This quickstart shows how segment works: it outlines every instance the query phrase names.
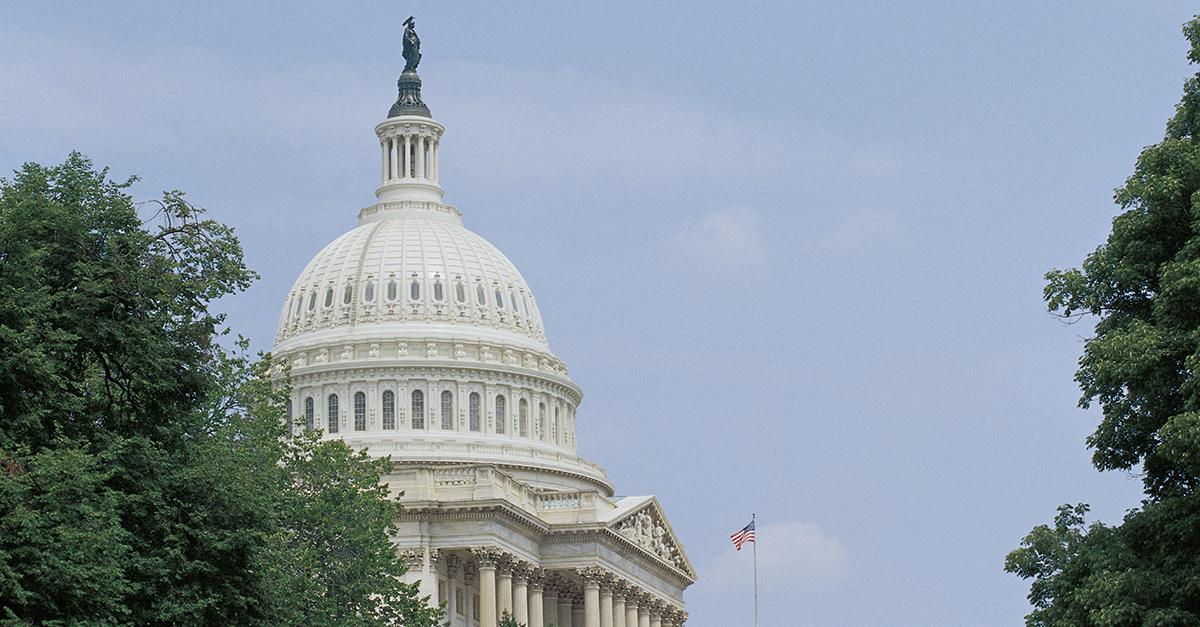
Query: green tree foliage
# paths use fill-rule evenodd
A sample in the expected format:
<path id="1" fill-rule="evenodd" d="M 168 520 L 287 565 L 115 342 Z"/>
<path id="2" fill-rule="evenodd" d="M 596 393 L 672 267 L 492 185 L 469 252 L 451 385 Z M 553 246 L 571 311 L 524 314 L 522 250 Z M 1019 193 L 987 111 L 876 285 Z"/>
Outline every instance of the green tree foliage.
<path id="1" fill-rule="evenodd" d="M 29 164 L 0 184 L 0 624 L 94 625 L 238 624 L 433 625 L 442 611 L 426 607 L 413 588 L 397 583 L 403 567 L 392 554 L 387 532 L 397 506 L 378 484 L 388 462 L 373 462 L 338 443 L 319 443 L 312 436 L 288 444 L 282 423 L 283 397 L 265 377 L 269 362 L 248 359 L 243 341 L 232 354 L 215 342 L 223 319 L 209 309 L 212 300 L 240 291 L 253 280 L 230 228 L 204 217 L 176 191 L 139 208 L 126 191 L 134 181 L 114 182 L 76 153 L 62 165 L 50 168 Z M 313 608 L 327 608 L 335 602 L 343 608 L 316 621 L 303 620 Z"/>
<path id="2" fill-rule="evenodd" d="M 1081 268 L 1048 272 L 1045 294 L 1050 309 L 1067 318 L 1091 314 L 1097 321 L 1094 335 L 1087 340 L 1076 377 L 1083 392 L 1081 407 L 1098 403 L 1104 413 L 1101 423 L 1088 440 L 1097 469 L 1140 473 L 1147 494 L 1140 507 L 1129 511 L 1120 525 L 1085 524 L 1086 505 L 1062 506 L 1053 526 L 1037 526 L 1006 559 L 1006 570 L 1033 580 L 1029 597 L 1035 609 L 1027 618 L 1029 625 L 1200 625 L 1200 352 L 1200 77 L 1198 73 L 1186 82 L 1183 96 L 1161 142 L 1143 149 L 1132 176 L 1115 193 L 1123 212 L 1115 218 L 1108 241 L 1087 257 Z M 1200 64 L 1200 16 L 1183 28 L 1191 44 L 1189 60 Z"/>

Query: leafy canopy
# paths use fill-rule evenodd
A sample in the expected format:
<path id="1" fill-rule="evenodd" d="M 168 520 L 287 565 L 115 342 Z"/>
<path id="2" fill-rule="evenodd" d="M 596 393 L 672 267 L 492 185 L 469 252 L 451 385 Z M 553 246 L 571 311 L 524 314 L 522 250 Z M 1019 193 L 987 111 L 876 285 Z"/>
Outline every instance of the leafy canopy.
<path id="1" fill-rule="evenodd" d="M 1114 196 L 1123 211 L 1115 218 L 1107 241 L 1088 256 L 1080 268 L 1048 272 L 1045 296 L 1051 310 L 1069 319 L 1088 314 L 1096 320 L 1095 334 L 1086 341 L 1076 377 L 1083 393 L 1082 408 L 1098 402 L 1104 417 L 1088 441 L 1096 468 L 1139 473 L 1146 491 L 1141 508 L 1130 510 L 1120 525 L 1085 524 L 1086 505 L 1061 506 L 1053 526 L 1037 526 L 1006 559 L 1006 570 L 1033 580 L 1029 597 L 1035 609 L 1027 618 L 1029 625 L 1200 625 L 1200 193 L 1200 73 L 1185 82 L 1184 93 L 1162 141 L 1142 150 L 1133 173 Z M 1200 16 L 1183 27 L 1190 44 L 1189 61 L 1200 64 Z"/>

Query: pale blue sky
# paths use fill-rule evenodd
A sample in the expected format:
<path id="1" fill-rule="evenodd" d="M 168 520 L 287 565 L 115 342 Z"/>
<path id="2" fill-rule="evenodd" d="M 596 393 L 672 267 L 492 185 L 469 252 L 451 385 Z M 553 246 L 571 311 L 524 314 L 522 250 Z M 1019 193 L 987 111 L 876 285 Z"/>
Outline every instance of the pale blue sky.
<path id="1" fill-rule="evenodd" d="M 236 229 L 263 280 L 226 304 L 233 327 L 267 350 L 284 295 L 307 260 L 372 202 L 378 169 L 373 129 L 395 97 L 401 19 L 414 13 L 423 40 L 424 97 L 447 130 L 441 157 L 442 183 L 469 226 L 507 253 L 536 292 L 552 345 L 586 393 L 579 417 L 581 451 L 605 466 L 622 494 L 657 493 L 702 578 L 688 594 L 691 627 L 750 625 L 749 554 L 733 554 L 727 536 L 759 513 L 762 625 L 1013 625 L 1027 612 L 1027 583 L 1002 572 L 1002 557 L 1062 502 L 1090 501 L 1099 517 L 1113 522 L 1140 497 L 1136 478 L 1094 472 L 1083 443 L 1098 417 L 1078 409 L 1072 374 L 1088 325 L 1065 326 L 1045 313 L 1040 294 L 1046 269 L 1076 264 L 1105 236 L 1115 208 L 1110 200 L 1143 146 L 1157 141 L 1190 71 L 1180 27 L 1194 9 L 1186 2 L 857 3 L 839 2 L 683 3 L 187 3 L 0 2 L 0 173 L 27 161 L 56 163 L 77 148 L 120 177 L 140 173 L 139 199 L 176 187 Z"/>

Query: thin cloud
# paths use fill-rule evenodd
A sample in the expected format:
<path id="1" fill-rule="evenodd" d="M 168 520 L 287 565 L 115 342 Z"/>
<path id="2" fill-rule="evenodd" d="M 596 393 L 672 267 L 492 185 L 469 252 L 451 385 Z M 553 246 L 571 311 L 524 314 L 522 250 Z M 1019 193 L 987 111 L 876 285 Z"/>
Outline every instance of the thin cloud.
<path id="1" fill-rule="evenodd" d="M 712 210 L 685 226 L 675 237 L 677 244 L 688 256 L 727 267 L 744 267 L 756 265 L 767 258 L 767 249 L 758 212 L 747 208 Z"/>

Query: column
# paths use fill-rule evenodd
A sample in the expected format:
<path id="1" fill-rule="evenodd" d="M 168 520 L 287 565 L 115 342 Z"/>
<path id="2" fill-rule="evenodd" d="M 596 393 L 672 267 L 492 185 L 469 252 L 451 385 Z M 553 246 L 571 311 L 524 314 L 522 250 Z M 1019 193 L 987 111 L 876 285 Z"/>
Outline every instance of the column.
<path id="1" fill-rule="evenodd" d="M 430 604 L 436 607 L 442 600 L 439 598 L 437 565 L 439 557 L 439 552 L 436 548 L 426 547 L 427 559 L 423 573 L 421 584 L 421 588 L 422 596 L 428 595 L 430 598 Z"/>
<path id="2" fill-rule="evenodd" d="M 614 627 L 614 600 L 612 588 L 607 581 L 603 581 L 599 593 L 599 601 L 600 605 L 599 612 L 599 621 L 600 627 Z"/>
<path id="3" fill-rule="evenodd" d="M 577 593 L 577 595 L 574 600 L 572 615 L 572 627 L 585 627 L 586 623 L 586 614 L 585 607 L 583 603 L 582 595 Z"/>
<path id="4" fill-rule="evenodd" d="M 447 618 L 453 623 L 456 612 L 461 611 L 457 606 L 457 585 L 459 562 L 459 558 L 451 554 L 445 558 L 447 578 L 447 595 L 446 604 Z"/>
<path id="5" fill-rule="evenodd" d="M 558 622 L 555 627 L 573 627 L 572 617 L 573 613 L 572 593 L 564 589 L 560 589 L 558 599 Z"/>
<path id="6" fill-rule="evenodd" d="M 496 576 L 497 561 L 500 555 L 497 549 L 489 547 L 471 549 L 478 561 L 480 597 L 480 610 L 479 623 L 480 627 L 498 627 L 496 593 L 497 589 Z"/>
<path id="7" fill-rule="evenodd" d="M 529 591 L 528 605 L 529 615 L 528 627 L 545 627 L 543 599 L 543 574 L 539 571 L 534 571 L 528 579 Z"/>
<path id="8" fill-rule="evenodd" d="M 528 625 L 529 619 L 528 594 L 527 579 L 529 570 L 527 564 L 523 563 L 519 563 L 514 567 L 512 576 L 513 586 L 512 590 L 513 600 L 513 616 L 518 624 L 524 624 Z"/>
<path id="9" fill-rule="evenodd" d="M 421 179 L 426 178 L 425 147 L 426 138 L 423 136 L 418 136 L 416 139 L 416 148 L 415 152 L 416 162 L 416 178 Z"/>
<path id="10" fill-rule="evenodd" d="M 381 139 L 381 178 L 385 183 L 390 177 L 389 170 L 391 161 L 389 160 L 390 150 L 389 148 L 391 139 Z"/>
<path id="11" fill-rule="evenodd" d="M 577 569 L 578 574 L 583 581 L 583 593 L 584 627 L 600 627 L 600 578 L 605 574 L 601 569 L 593 567 Z"/>
<path id="12" fill-rule="evenodd" d="M 498 563 L 497 574 L 499 604 L 498 609 L 500 615 L 506 614 L 513 615 L 513 591 L 512 562 L 508 559 L 503 559 Z"/>
<path id="13" fill-rule="evenodd" d="M 544 588 L 543 597 L 543 616 L 544 624 L 549 625 L 555 625 L 555 627 L 564 627 L 558 617 L 558 596 L 557 587 L 553 581 L 547 581 Z"/>
<path id="14" fill-rule="evenodd" d="M 630 590 L 626 597 L 626 610 L 625 627 L 637 627 L 638 623 L 638 598 L 635 591 Z"/>
<path id="15" fill-rule="evenodd" d="M 439 171 L 438 148 L 440 144 L 440 140 L 434 139 L 430 148 L 431 158 L 431 174 L 430 178 L 435 182 L 438 180 Z"/>
<path id="16" fill-rule="evenodd" d="M 649 627 L 662 627 L 662 606 L 656 605 L 651 607 L 649 622 Z"/>
<path id="17" fill-rule="evenodd" d="M 638 627 L 649 627 L 650 619 L 650 609 L 653 602 L 652 598 L 647 594 L 643 593 L 639 602 L 638 619 Z"/>
<path id="18" fill-rule="evenodd" d="M 463 564 L 463 578 L 464 588 L 463 592 L 464 602 L 463 612 L 464 620 L 464 624 L 468 626 L 472 625 L 472 620 L 478 620 L 478 617 L 474 615 L 474 607 L 475 581 L 477 573 L 473 564 L 468 562 Z"/>
<path id="19" fill-rule="evenodd" d="M 411 137 L 408 135 L 404 135 L 404 140 L 403 144 L 404 152 L 400 163 L 402 164 L 403 170 L 400 178 L 409 178 L 411 170 Z"/>
<path id="20" fill-rule="evenodd" d="M 424 558 L 424 550 L 418 547 L 413 548 L 407 548 L 398 550 L 398 555 L 406 563 L 406 571 L 402 578 L 403 582 L 409 584 L 420 583 Z"/>
<path id="21" fill-rule="evenodd" d="M 626 613 L 625 600 L 626 588 L 624 583 L 619 581 L 612 587 L 613 597 L 613 627 L 626 627 Z"/>
<path id="22" fill-rule="evenodd" d="M 393 179 L 398 178 L 399 172 L 398 157 L 399 157 L 396 137 L 393 137 L 388 140 L 390 144 L 389 155 L 390 153 L 390 159 L 388 167 L 389 171 L 388 179 Z"/>

